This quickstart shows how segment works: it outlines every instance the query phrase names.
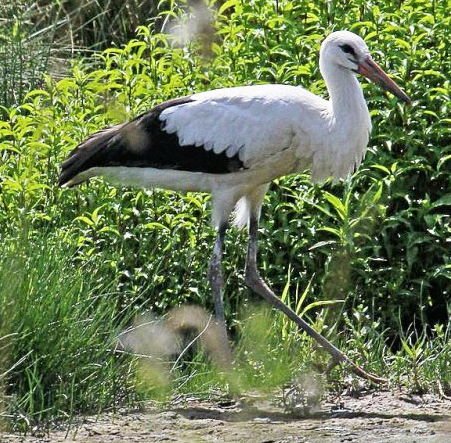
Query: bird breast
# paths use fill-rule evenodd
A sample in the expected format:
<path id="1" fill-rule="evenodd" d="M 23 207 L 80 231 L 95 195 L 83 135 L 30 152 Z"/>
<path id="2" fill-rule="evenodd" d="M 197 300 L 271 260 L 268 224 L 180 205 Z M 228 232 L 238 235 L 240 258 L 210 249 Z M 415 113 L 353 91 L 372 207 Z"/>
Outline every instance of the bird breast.
<path id="1" fill-rule="evenodd" d="M 325 117 L 328 121 L 328 129 L 312 139 L 312 146 L 313 156 L 311 166 L 312 181 L 316 183 L 332 177 L 335 181 L 341 178 L 345 178 L 359 166 L 364 157 L 368 143 L 371 130 L 371 123 L 368 111 L 366 108 L 357 113 L 350 113 L 344 118 L 337 118 L 331 113 Z"/>

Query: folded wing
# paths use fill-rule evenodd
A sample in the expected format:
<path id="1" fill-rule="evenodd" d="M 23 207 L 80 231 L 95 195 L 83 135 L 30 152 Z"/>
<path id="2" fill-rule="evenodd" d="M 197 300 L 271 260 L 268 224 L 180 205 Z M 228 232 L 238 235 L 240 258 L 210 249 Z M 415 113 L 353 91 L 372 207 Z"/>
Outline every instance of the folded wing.
<path id="1" fill-rule="evenodd" d="M 284 86 L 266 85 L 215 90 L 167 101 L 127 123 L 111 127 L 94 134 L 72 151 L 62 166 L 59 184 L 70 186 L 89 178 L 91 168 L 113 167 L 118 166 L 169 169 L 216 174 L 225 174 L 251 168 L 280 151 L 289 148 L 297 135 L 294 129 L 302 116 L 302 94 L 308 93 L 298 88 Z"/>

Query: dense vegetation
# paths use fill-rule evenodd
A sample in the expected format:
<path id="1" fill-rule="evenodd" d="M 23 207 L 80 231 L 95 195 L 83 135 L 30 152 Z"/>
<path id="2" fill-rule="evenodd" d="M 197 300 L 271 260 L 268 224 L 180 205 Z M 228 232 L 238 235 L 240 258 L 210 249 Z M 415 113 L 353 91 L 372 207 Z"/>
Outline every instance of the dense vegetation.
<path id="1" fill-rule="evenodd" d="M 201 27 L 198 37 L 180 43 L 180 36 L 190 35 L 201 12 L 169 2 L 160 2 L 159 24 L 168 22 L 172 33 L 157 33 L 153 22 L 138 28 L 135 40 L 93 54 L 88 60 L 73 60 L 69 74 L 59 81 L 50 75 L 40 77 L 40 88 L 29 90 L 26 83 L 18 82 L 26 95 L 15 105 L 5 89 L 0 128 L 0 381 L 4 394 L 4 411 L 29 423 L 47 416 L 68 416 L 74 412 L 100 410 L 135 398 L 133 362 L 114 352 L 116 334 L 138 313 L 148 310 L 160 315 L 185 302 L 213 308 L 205 276 L 214 233 L 209 226 L 208 195 L 115 188 L 98 179 L 71 191 L 56 188 L 59 164 L 77 143 L 104 126 L 131 118 L 163 100 L 196 91 L 235 85 L 275 82 L 301 85 L 320 95 L 327 94 L 318 69 L 317 53 L 323 36 L 334 29 L 348 29 L 363 35 L 377 60 L 413 98 L 413 105 L 407 108 L 375 86 L 363 82 L 374 126 L 367 157 L 360 170 L 344 183 L 311 186 L 308 175 L 289 176 L 273 184 L 265 204 L 261 232 L 261 269 L 278 293 L 328 335 L 375 371 L 388 371 L 394 383 L 404 383 L 407 377 L 414 389 L 436 389 L 436 380 L 445 391 L 451 387 L 449 327 L 451 266 L 449 260 L 450 158 L 450 19 L 444 2 L 420 0 L 396 1 L 240 1 L 228 0 L 211 11 L 213 23 Z M 267 366 L 255 363 L 261 356 L 248 351 L 255 346 L 244 339 L 240 346 L 243 363 L 256 374 L 247 378 L 281 382 L 280 370 L 287 379 L 311 362 L 311 344 L 278 316 L 267 326 Z M 231 232 L 226 250 L 227 314 L 234 336 L 263 337 L 243 322 L 243 308 L 256 297 L 242 288 L 243 233 Z M 194 378 L 203 370 L 184 368 Z M 21 68 L 16 62 L 7 75 Z M 188 376 L 180 375 L 186 390 Z"/>

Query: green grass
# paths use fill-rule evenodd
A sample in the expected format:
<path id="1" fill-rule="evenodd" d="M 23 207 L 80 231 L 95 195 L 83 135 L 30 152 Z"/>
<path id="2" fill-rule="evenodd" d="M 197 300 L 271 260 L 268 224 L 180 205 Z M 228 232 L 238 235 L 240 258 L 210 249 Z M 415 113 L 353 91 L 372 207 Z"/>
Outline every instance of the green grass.
<path id="1" fill-rule="evenodd" d="M 206 392 L 218 388 L 224 390 L 271 389 L 327 363 L 326 357 L 281 316 L 265 313 L 244 314 L 258 299 L 243 288 L 244 233 L 231 231 L 225 248 L 226 314 L 236 346 L 236 384 L 217 372 L 203 355 L 184 359 L 171 374 L 155 381 L 143 363 L 113 350 L 117 334 L 139 314 L 149 311 L 158 316 L 187 303 L 213 308 L 206 280 L 207 263 L 214 236 L 209 224 L 209 196 L 116 188 L 98 180 L 69 191 L 56 188 L 59 165 L 69 151 L 92 132 L 134 116 L 165 99 L 217 87 L 272 82 L 302 85 L 323 96 L 326 89 L 318 71 L 317 54 L 322 36 L 335 29 L 350 29 L 364 36 L 375 58 L 413 97 L 413 106 L 407 108 L 372 84 L 363 83 L 374 127 L 365 163 L 347 182 L 312 187 L 306 174 L 282 178 L 272 185 L 264 205 L 260 245 L 260 269 L 282 298 L 367 369 L 388 377 L 392 386 L 403 385 L 416 392 L 450 390 L 450 266 L 449 253 L 450 157 L 450 18 L 444 3 L 416 0 L 397 2 L 362 0 L 351 2 L 227 1 L 226 2 L 214 13 L 213 36 L 207 33 L 180 46 L 171 35 L 157 32 L 163 22 L 172 30 L 190 18 L 177 19 L 185 6 L 164 4 L 156 25 L 138 27 L 135 40 L 94 54 L 87 60 L 71 60 L 68 75 L 60 80 L 36 70 L 36 82 L 8 83 L 6 73 L 2 79 L 2 97 L 14 91 L 19 105 L 1 108 L 0 137 L 0 392 L 3 397 L 0 413 L 19 429 L 56 418 L 70 419 L 75 413 L 96 412 L 152 395 L 161 398 L 173 392 Z M 13 37 L 22 50 L 11 51 L 10 63 L 16 79 L 27 77 L 27 64 L 20 64 L 24 51 L 35 61 L 26 47 L 28 28 L 23 27 Z M 328 388 L 343 384 L 345 368 L 333 369 Z"/>
<path id="2" fill-rule="evenodd" d="M 144 358 L 138 372 L 140 391 L 160 400 L 168 400 L 174 395 L 196 395 L 208 398 L 219 393 L 237 395 L 252 392 L 270 395 L 281 391 L 284 386 L 291 385 L 308 388 L 308 384 L 313 380 L 324 391 L 342 392 L 345 387 L 351 386 L 358 390 L 362 388 L 362 380 L 352 375 L 346 366 L 337 366 L 327 376 L 323 373 L 329 361 L 329 356 L 318 348 L 307 336 L 288 325 L 282 314 L 271 312 L 267 306 L 258 305 L 242 312 L 242 318 L 236 327 L 239 331 L 234 347 L 234 364 L 230 373 L 215 365 L 208 356 L 208 351 L 199 347 L 191 356 L 179 361 L 177 366 L 168 361 L 166 367 Z M 346 316 L 346 329 L 333 341 L 355 361 L 368 371 L 388 378 L 388 389 L 402 389 L 415 394 L 431 392 L 441 395 L 450 393 L 451 380 L 450 361 L 451 356 L 450 325 L 446 327 L 437 326 L 434 330 L 418 334 L 411 332 L 401 338 L 401 347 L 397 350 L 391 347 L 381 326 L 372 322 L 365 310 L 360 307 L 353 311 L 350 317 Z M 320 312 L 314 324 L 318 330 L 322 330 L 321 323 L 325 317 Z M 323 328 L 323 333 L 327 334 L 327 328 Z"/>
<path id="3" fill-rule="evenodd" d="M 136 26 L 152 22 L 160 28 L 163 24 L 162 20 L 158 20 L 158 10 L 166 9 L 165 2 L 149 2 L 142 0 L 133 0 L 126 3 L 118 0 L 103 0 L 53 1 L 20 0 L 12 2 L 3 2 L 0 6 L 0 106 L 10 107 L 21 104 L 25 96 L 29 91 L 42 86 L 44 73 L 50 73 L 55 78 L 62 78 L 70 72 L 70 60 L 115 45 L 119 46 L 134 37 Z"/>
<path id="4" fill-rule="evenodd" d="M 73 421 L 75 414 L 99 412 L 124 405 L 134 406 L 147 397 L 166 402 L 173 395 L 193 394 L 209 397 L 215 393 L 238 394 L 257 390 L 264 393 L 271 393 L 289 383 L 306 384 L 313 378 L 325 389 L 337 390 L 350 375 L 346 367 L 336 367 L 327 378 L 319 374 L 327 365 L 328 357 L 281 315 L 263 306 L 241 310 L 235 323 L 234 368 L 229 374 L 211 362 L 207 350 L 200 348 L 176 362 L 159 358 L 133 357 L 133 351 L 125 353 L 117 351 L 117 337 L 142 309 L 138 296 L 134 301 L 131 294 L 125 306 L 119 304 L 122 298 L 110 290 L 115 282 L 105 285 L 97 267 L 90 261 L 74 265 L 73 259 L 77 251 L 66 245 L 64 239 L 44 235 L 31 243 L 24 239 L 19 243 L 6 242 L 6 258 L 0 267 L 0 303 L 2 366 L 1 382 L 5 404 L 1 415 L 13 429 L 25 431 L 31 426 L 45 426 L 55 418 Z M 370 371 L 388 376 L 391 388 L 403 387 L 414 393 L 449 391 L 451 385 L 450 368 L 451 355 L 450 328 L 436 326 L 434 331 L 428 331 L 416 336 L 414 330 L 401 337 L 401 347 L 397 352 L 391 348 L 381 324 L 372 320 L 367 309 L 359 305 L 350 314 L 344 313 L 346 327 L 338 333 L 325 324 L 328 303 L 304 304 L 309 285 L 304 292 L 291 291 L 288 284 L 282 297 L 291 307 L 309 318 L 316 328 L 330 337 L 356 361 Z M 161 341 L 162 337 L 149 335 L 146 339 Z"/>
<path id="5" fill-rule="evenodd" d="M 5 412 L 15 428 L 24 429 L 39 422 L 47 417 L 60 417 L 72 420 L 74 413 L 100 411 L 122 403 L 132 402 L 134 397 L 130 376 L 132 361 L 122 357 L 115 352 L 118 330 L 129 318 L 118 310 L 115 294 L 110 292 L 110 288 L 97 284 L 96 271 L 88 262 L 81 266 L 75 266 L 70 257 L 76 252 L 62 242 L 57 242 L 49 236 L 45 235 L 31 243 L 25 238 L 19 243 L 4 242 L 5 250 L 0 268 L 0 331 L 2 354 L 2 372 L 6 369 L 8 373 L 2 375 L 0 379 L 8 404 Z"/>

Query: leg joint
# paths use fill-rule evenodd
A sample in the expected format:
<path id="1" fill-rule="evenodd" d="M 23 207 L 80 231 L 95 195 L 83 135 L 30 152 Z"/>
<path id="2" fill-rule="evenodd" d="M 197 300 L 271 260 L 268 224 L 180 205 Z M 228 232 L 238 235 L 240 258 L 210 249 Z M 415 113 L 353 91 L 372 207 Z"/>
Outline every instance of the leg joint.
<path id="1" fill-rule="evenodd" d="M 251 268 L 246 268 L 245 273 L 245 285 L 252 289 L 261 282 L 261 278 L 256 270 Z"/>

